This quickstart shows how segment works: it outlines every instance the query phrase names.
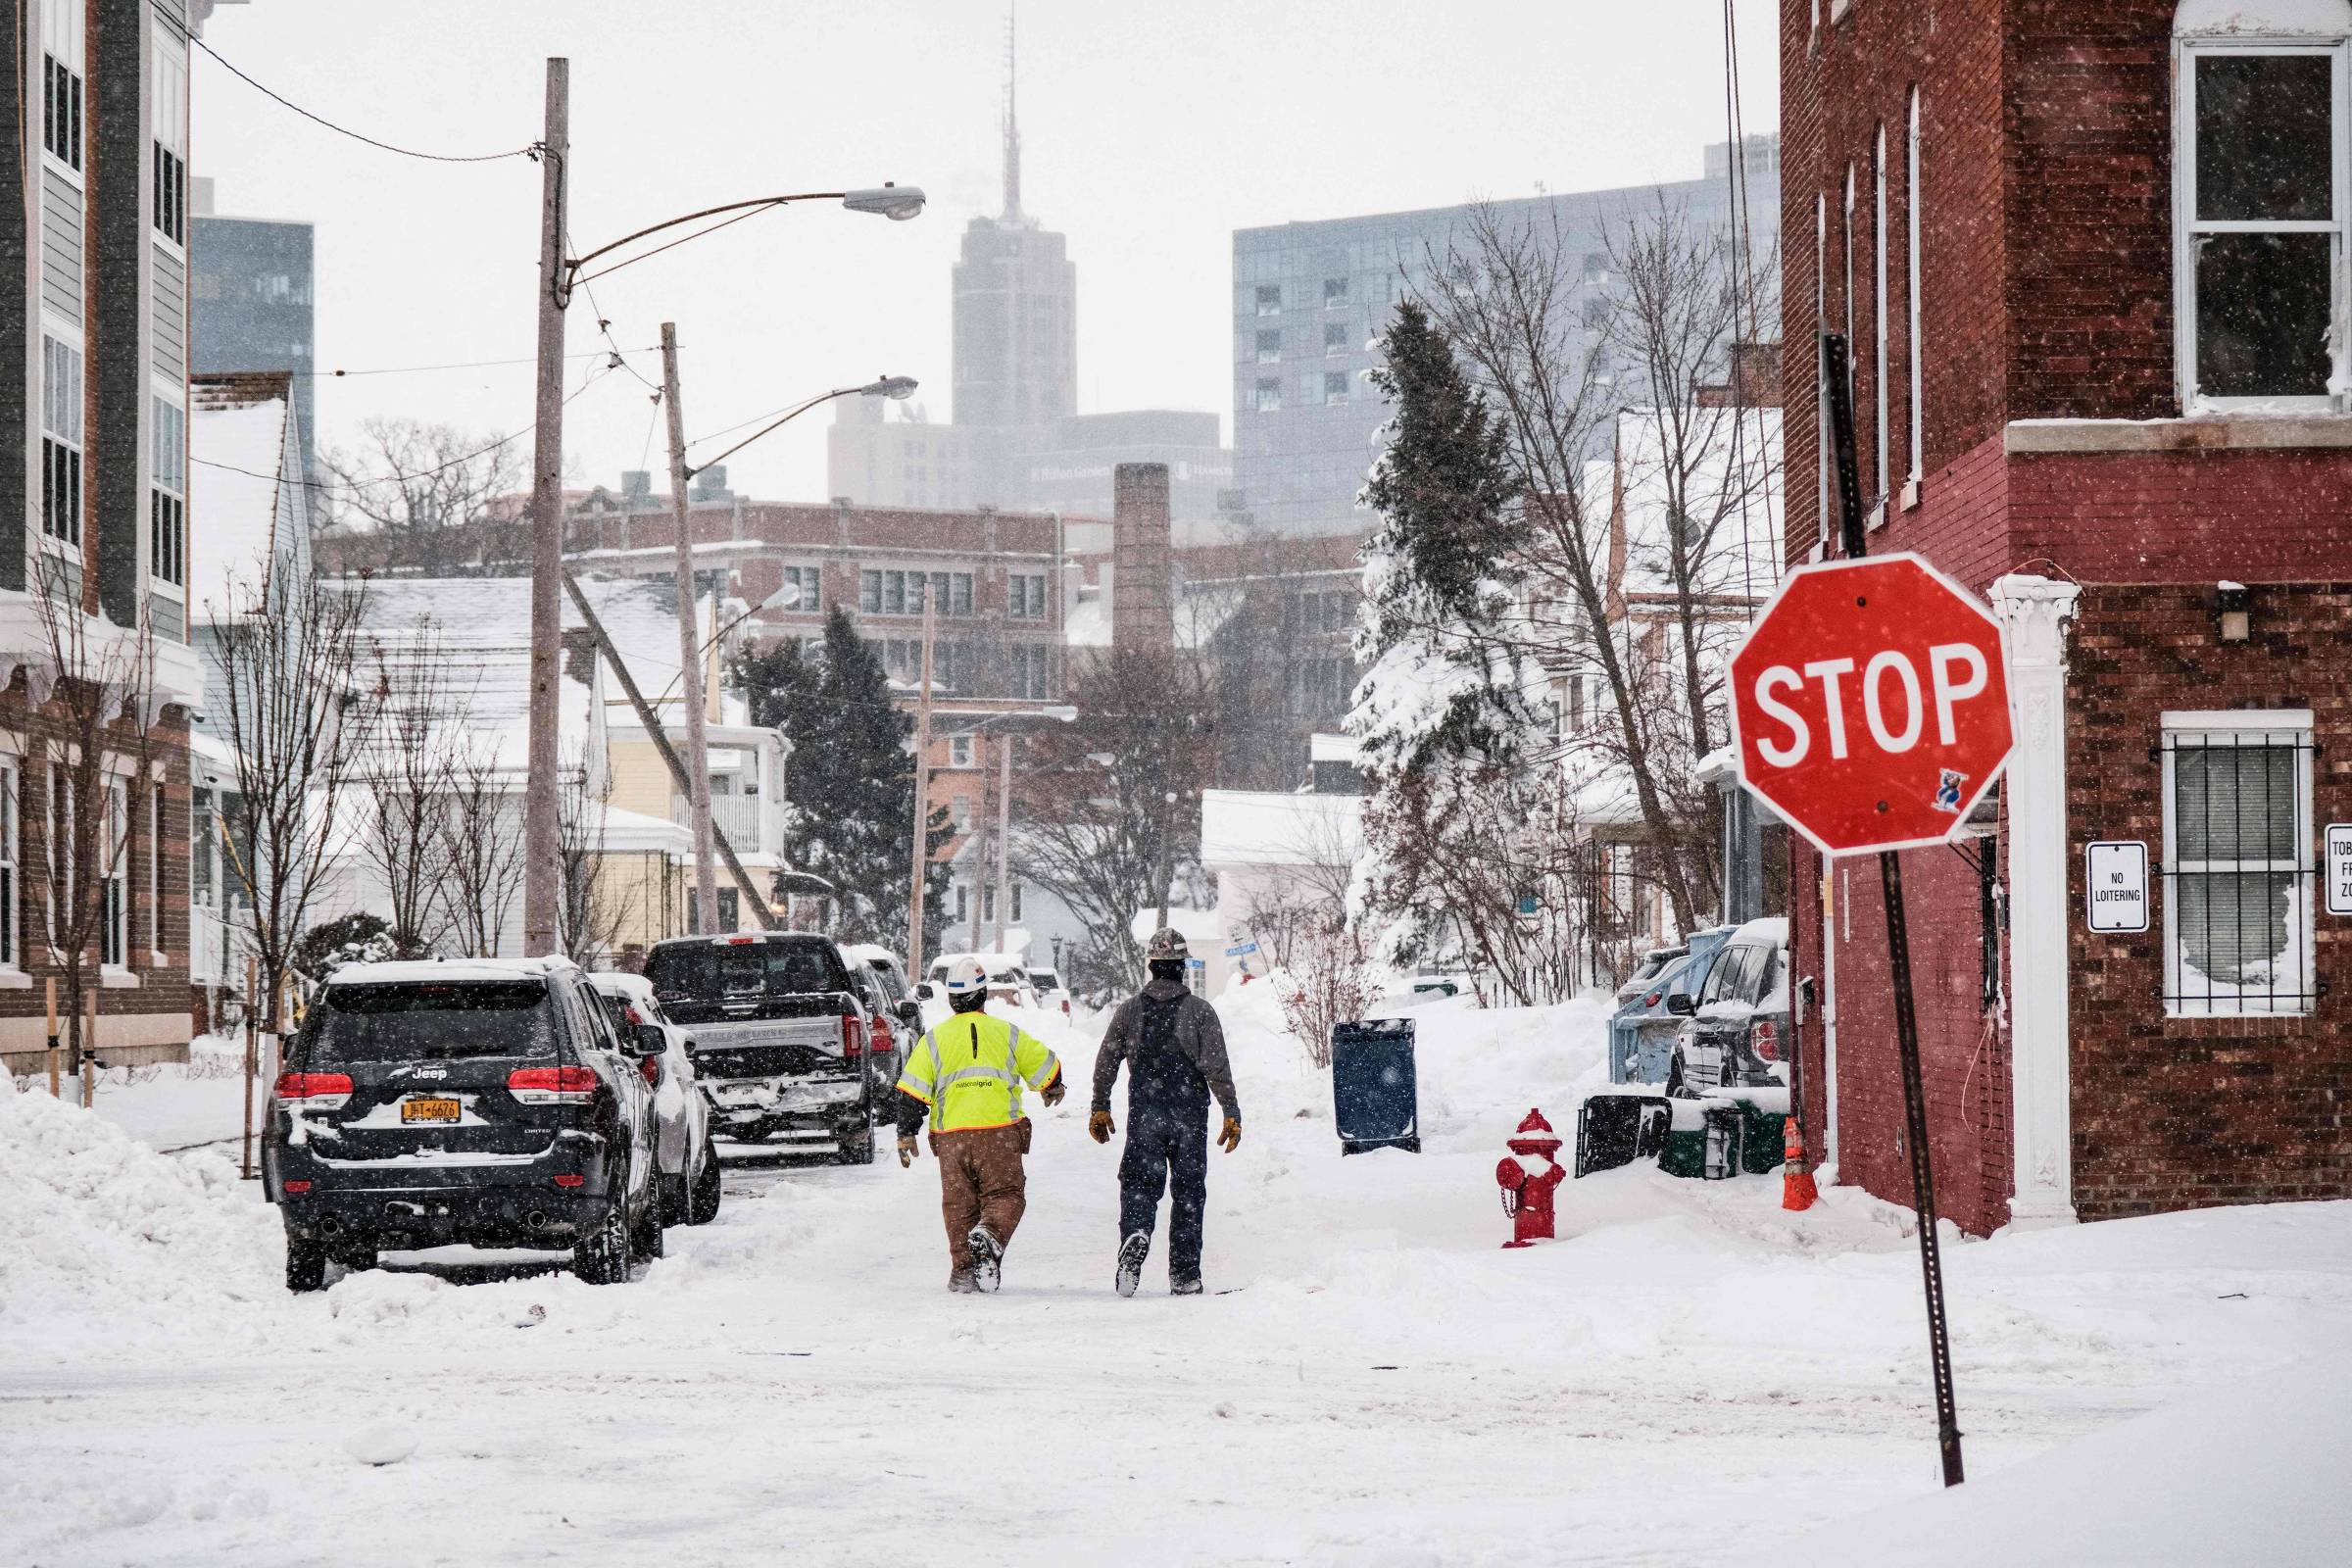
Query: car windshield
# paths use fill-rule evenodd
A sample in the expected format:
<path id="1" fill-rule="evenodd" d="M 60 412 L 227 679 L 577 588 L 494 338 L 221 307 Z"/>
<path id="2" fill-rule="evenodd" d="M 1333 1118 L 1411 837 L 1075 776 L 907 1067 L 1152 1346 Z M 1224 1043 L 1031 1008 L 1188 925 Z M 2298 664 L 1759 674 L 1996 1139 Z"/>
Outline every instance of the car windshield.
<path id="1" fill-rule="evenodd" d="M 868 960 L 867 970 L 874 978 L 876 986 L 888 1000 L 895 1001 L 901 997 L 902 990 L 897 981 L 897 976 L 888 962 L 883 960 Z"/>
<path id="2" fill-rule="evenodd" d="M 1031 970 L 1029 973 L 1031 981 L 1038 987 L 1046 989 L 1059 989 L 1057 973 L 1050 970 Z"/>
<path id="3" fill-rule="evenodd" d="M 306 1059 L 313 1063 L 399 1061 L 478 1056 L 552 1056 L 555 1048 L 547 988 L 538 980 L 440 984 L 356 984 L 327 987 L 312 1017 Z"/>
<path id="4" fill-rule="evenodd" d="M 797 995 L 843 990 L 849 982 L 846 975 L 838 974 L 821 948 L 811 945 L 760 942 L 718 946 L 689 946 L 657 950 L 648 961 L 647 974 L 659 994 L 712 1002 L 731 995 L 762 992 L 772 995 Z"/>

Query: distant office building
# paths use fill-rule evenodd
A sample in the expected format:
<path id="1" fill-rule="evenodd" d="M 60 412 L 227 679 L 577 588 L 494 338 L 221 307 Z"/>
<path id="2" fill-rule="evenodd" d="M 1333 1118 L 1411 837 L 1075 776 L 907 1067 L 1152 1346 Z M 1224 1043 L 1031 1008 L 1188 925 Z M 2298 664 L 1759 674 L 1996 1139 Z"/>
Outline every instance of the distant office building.
<path id="1" fill-rule="evenodd" d="M 191 249 L 192 359 L 196 374 L 219 374 L 264 370 L 291 370 L 304 472 L 318 478 L 315 403 L 315 241 L 310 222 L 217 215 L 211 179 L 194 180 Z"/>
<path id="2" fill-rule="evenodd" d="M 1241 507 L 1260 525 L 1295 534 L 1359 532 L 1369 519 L 1354 502 L 1377 453 L 1388 407 L 1365 378 L 1375 360 L 1369 349 L 1398 298 L 1427 279 L 1430 262 L 1464 235 L 1471 208 L 1456 207 L 1240 229 L 1234 233 L 1234 454 Z M 1707 150 L 1711 177 L 1661 185 L 1535 197 L 1493 204 L 1506 223 L 1535 223 L 1572 249 L 1579 285 L 1588 295 L 1570 347 L 1587 350 L 1604 314 L 1609 278 L 1607 233 L 1630 214 L 1653 209 L 1659 196 L 1681 206 L 1696 223 L 1724 225 L 1732 208 L 1729 144 Z M 1753 254 L 1772 257 L 1779 228 L 1778 138 L 1758 135 L 1742 144 Z"/>
<path id="3" fill-rule="evenodd" d="M 1113 509 L 1112 468 L 1120 462 L 1167 464 L 1177 516 L 1188 523 L 1211 520 L 1232 484 L 1230 454 L 1220 443 L 1215 414 L 1148 410 L 1077 415 L 1076 281 L 1064 235 L 1045 229 L 1021 209 L 1018 125 L 1008 79 L 1005 105 L 1003 212 L 970 220 L 953 276 L 953 424 L 932 424 L 911 409 L 893 419 L 878 399 L 840 402 L 828 438 L 828 491 L 865 508 L 1042 510 L 1107 519 Z"/>

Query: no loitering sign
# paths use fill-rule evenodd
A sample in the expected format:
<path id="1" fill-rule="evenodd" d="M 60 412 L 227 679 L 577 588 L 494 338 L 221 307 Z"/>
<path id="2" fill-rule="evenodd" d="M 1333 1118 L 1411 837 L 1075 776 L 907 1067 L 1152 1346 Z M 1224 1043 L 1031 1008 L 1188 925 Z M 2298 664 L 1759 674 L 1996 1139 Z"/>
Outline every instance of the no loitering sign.
<path id="1" fill-rule="evenodd" d="M 2094 934 L 2141 933 L 2149 929 L 2149 905 L 2146 844 L 2138 841 L 2100 841 L 2085 845 L 2085 893 L 2087 928 Z"/>

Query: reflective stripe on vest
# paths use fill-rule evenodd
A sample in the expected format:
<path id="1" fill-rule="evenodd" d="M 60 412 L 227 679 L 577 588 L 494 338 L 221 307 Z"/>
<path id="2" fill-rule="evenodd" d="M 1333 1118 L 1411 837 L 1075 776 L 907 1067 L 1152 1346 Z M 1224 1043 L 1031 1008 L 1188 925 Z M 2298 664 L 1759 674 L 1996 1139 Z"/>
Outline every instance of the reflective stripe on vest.
<path id="1" fill-rule="evenodd" d="M 929 1125 L 933 1133 L 1006 1125 L 1022 1119 L 1021 1083 L 1016 1066 L 1021 1036 L 1017 1028 L 983 1014 L 963 1014 L 931 1031 L 926 1039 L 931 1048 L 934 1067 L 940 1069 L 932 1086 Z M 965 1065 L 947 1070 L 940 1036 L 957 1023 L 965 1023 L 971 1058 Z M 1003 1099 L 986 1093 L 960 1095 L 954 1125 L 950 1124 L 950 1091 L 956 1084 L 1003 1083 Z M 1003 1066 L 987 1065 L 980 1028 L 983 1022 L 1003 1028 Z"/>

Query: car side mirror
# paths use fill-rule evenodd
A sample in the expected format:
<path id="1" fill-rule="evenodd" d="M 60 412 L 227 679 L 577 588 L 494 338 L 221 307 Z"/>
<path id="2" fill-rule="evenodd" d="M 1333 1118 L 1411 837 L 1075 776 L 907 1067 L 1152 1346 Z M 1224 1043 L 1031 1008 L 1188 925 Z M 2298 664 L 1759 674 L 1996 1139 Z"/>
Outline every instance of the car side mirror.
<path id="1" fill-rule="evenodd" d="M 666 1032 L 661 1024 L 637 1024 L 623 1035 L 622 1044 L 623 1054 L 633 1059 L 644 1059 L 663 1054 L 667 1046 Z"/>
<path id="2" fill-rule="evenodd" d="M 928 981 L 917 984 L 914 989 L 915 996 L 922 1001 L 936 1001 L 935 987 Z"/>
<path id="3" fill-rule="evenodd" d="M 921 1021 L 920 1009 L 917 1004 L 910 999 L 900 1003 L 897 1009 L 901 1021 L 910 1027 L 919 1028 Z"/>
<path id="4" fill-rule="evenodd" d="M 1692 1016 L 1696 1010 L 1695 1001 L 1690 994 L 1680 992 L 1668 994 L 1665 1004 L 1668 1013 L 1679 1016 Z"/>

